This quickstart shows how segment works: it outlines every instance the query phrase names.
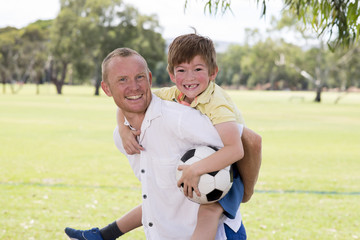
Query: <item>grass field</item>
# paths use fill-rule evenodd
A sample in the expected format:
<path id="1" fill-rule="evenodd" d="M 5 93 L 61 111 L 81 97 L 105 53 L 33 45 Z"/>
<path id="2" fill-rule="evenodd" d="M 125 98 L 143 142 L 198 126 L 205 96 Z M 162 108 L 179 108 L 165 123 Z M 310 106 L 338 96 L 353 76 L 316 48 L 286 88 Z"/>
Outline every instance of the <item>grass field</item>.
<path id="1" fill-rule="evenodd" d="M 96 226 L 103 227 L 140 203 L 140 187 L 126 160 L 116 149 L 111 136 L 115 125 L 115 106 L 110 97 L 93 97 L 93 87 L 65 87 L 63 96 L 56 95 L 53 85 L 41 86 L 40 95 L 35 95 L 35 86 L 26 86 L 18 94 L 0 93 L 0 240 L 66 239 L 63 229 L 67 226 L 84 229 Z M 314 92 L 272 92 L 228 91 L 242 111 L 248 126 L 263 136 L 263 161 L 255 195 L 249 203 L 241 205 L 244 220 L 249 240 L 270 239 L 307 239 L 360 239 L 360 94 L 348 94 L 334 105 L 338 93 L 324 93 L 322 104 L 313 103 Z M 145 239 L 141 229 L 125 235 L 122 239 Z"/>

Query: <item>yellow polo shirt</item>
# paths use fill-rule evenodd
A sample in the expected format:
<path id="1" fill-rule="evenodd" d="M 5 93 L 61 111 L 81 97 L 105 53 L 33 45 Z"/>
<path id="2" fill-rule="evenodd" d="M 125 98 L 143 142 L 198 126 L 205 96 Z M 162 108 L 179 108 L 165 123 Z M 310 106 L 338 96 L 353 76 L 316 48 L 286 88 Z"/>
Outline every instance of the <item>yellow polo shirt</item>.
<path id="1" fill-rule="evenodd" d="M 234 121 L 238 123 L 244 124 L 244 120 L 241 113 L 233 102 L 229 95 L 219 86 L 212 81 L 208 85 L 207 89 L 194 99 L 190 106 L 198 110 L 203 114 L 209 117 L 209 118 L 214 125 L 225 122 Z M 172 87 L 162 88 L 153 92 L 160 98 L 166 100 L 173 101 L 184 100 L 184 95 L 179 99 L 181 92 L 174 86 Z"/>

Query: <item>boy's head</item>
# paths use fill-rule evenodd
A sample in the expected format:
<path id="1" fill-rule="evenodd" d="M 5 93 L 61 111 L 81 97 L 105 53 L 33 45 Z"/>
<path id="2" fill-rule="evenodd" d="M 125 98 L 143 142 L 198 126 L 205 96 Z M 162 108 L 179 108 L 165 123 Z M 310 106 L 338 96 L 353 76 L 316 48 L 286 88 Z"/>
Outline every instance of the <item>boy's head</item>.
<path id="1" fill-rule="evenodd" d="M 168 51 L 168 64 L 167 69 L 170 74 L 174 74 L 174 67 L 182 63 L 189 63 L 195 56 L 199 55 L 206 63 L 209 70 L 209 75 L 214 74 L 217 68 L 216 59 L 216 52 L 212 40 L 208 38 L 201 36 L 197 34 L 186 34 L 178 37 L 174 39 L 174 40 L 170 45 Z"/>

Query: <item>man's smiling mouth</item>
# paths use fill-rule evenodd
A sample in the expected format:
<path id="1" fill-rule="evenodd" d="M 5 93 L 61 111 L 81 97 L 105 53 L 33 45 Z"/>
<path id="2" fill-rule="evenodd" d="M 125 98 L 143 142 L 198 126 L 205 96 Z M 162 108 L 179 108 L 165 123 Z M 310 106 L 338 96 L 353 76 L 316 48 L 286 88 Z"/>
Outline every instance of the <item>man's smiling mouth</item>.
<path id="1" fill-rule="evenodd" d="M 126 97 L 126 99 L 131 100 L 135 100 L 139 99 L 144 95 L 142 94 L 139 95 L 129 96 Z"/>

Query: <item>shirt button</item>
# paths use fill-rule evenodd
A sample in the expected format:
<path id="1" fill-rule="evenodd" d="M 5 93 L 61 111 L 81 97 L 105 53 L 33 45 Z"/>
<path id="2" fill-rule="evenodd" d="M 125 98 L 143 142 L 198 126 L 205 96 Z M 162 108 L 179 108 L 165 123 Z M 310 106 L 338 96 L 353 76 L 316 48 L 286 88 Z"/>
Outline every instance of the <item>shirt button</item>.
<path id="1" fill-rule="evenodd" d="M 145 170 L 143 169 L 141 169 L 141 173 L 145 173 Z"/>
<path id="2" fill-rule="evenodd" d="M 143 199 L 146 199 L 147 197 L 147 195 L 145 193 L 143 196 Z"/>
<path id="3" fill-rule="evenodd" d="M 152 227 L 153 225 L 153 223 L 151 222 L 149 222 L 149 227 Z"/>

